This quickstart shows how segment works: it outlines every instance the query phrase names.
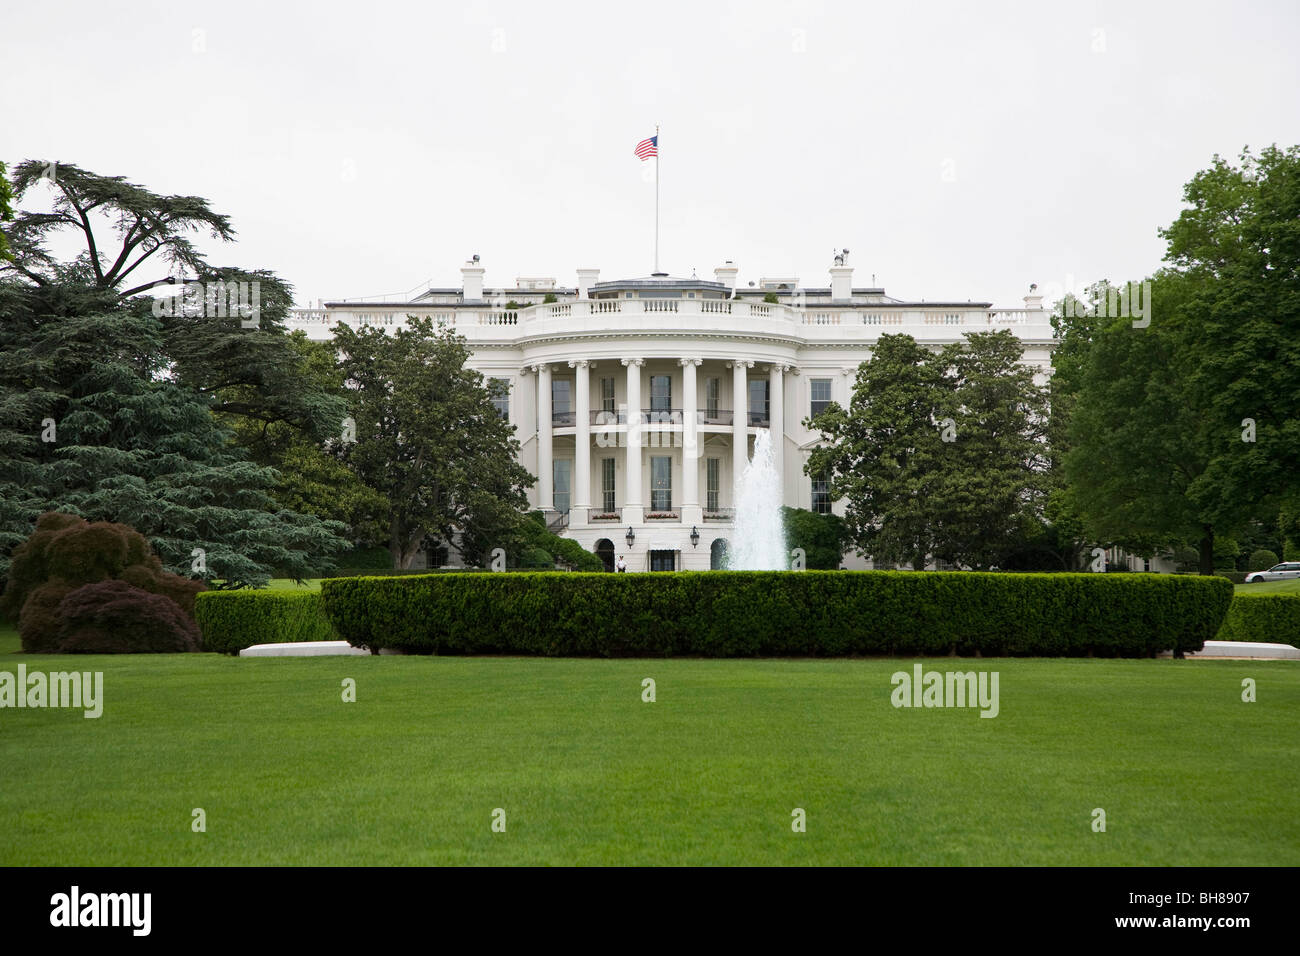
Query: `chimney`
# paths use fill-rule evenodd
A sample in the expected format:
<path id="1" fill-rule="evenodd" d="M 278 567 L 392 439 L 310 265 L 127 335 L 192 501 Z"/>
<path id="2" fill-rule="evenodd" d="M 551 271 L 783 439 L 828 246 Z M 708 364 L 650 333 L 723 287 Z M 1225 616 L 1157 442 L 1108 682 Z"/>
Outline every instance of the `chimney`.
<path id="1" fill-rule="evenodd" d="M 466 262 L 461 269 L 463 280 L 463 301 L 474 301 L 481 300 L 483 296 L 483 280 L 485 269 L 479 264 L 479 258 L 476 254 L 472 259 Z"/>
<path id="2" fill-rule="evenodd" d="M 726 260 L 723 266 L 715 268 L 714 272 L 716 281 L 724 284 L 730 290 L 734 291 L 736 279 L 738 274 L 738 269 L 731 260 Z"/>
<path id="3" fill-rule="evenodd" d="M 831 278 L 831 300 L 836 301 L 848 301 L 852 299 L 852 277 L 853 269 L 848 264 L 849 251 L 846 249 L 834 256 L 834 261 L 829 270 Z"/>
<path id="4" fill-rule="evenodd" d="M 598 281 L 599 273 L 599 269 L 577 269 L 578 283 L 578 290 L 577 295 L 579 299 L 584 299 L 589 298 L 590 287 Z"/>

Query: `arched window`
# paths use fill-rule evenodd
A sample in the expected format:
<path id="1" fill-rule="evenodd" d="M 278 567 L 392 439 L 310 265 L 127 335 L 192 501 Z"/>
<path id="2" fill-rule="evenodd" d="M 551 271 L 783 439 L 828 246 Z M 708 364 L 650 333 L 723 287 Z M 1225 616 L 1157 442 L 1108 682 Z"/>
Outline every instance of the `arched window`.
<path id="1" fill-rule="evenodd" d="M 727 556 L 728 542 L 724 537 L 713 540 L 710 551 L 710 570 L 717 570 L 725 569 L 727 565 Z"/>

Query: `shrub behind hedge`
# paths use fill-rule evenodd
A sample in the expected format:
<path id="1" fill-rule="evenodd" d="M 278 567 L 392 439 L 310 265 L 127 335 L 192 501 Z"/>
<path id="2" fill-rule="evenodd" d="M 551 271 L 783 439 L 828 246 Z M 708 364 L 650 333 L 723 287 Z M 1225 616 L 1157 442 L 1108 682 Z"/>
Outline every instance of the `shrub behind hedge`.
<path id="1" fill-rule="evenodd" d="M 1279 563 L 1278 555 L 1270 550 L 1264 549 L 1260 549 L 1251 553 L 1249 558 L 1247 571 L 1251 572 L 1267 570 Z"/>
<path id="2" fill-rule="evenodd" d="M 245 647 L 266 643 L 290 643 L 339 639 L 323 612 L 319 593 L 276 590 L 237 590 L 201 593 L 196 602 L 196 615 L 204 650 L 236 654 Z"/>
<path id="3" fill-rule="evenodd" d="M 1217 636 L 1217 640 L 1274 643 L 1285 643 L 1300 647 L 1300 596 L 1284 594 L 1263 594 L 1252 596 L 1236 596 L 1230 606 Z"/>
<path id="4" fill-rule="evenodd" d="M 929 654 L 1142 657 L 1164 650 L 1198 650 L 1217 633 L 1232 596 L 1232 586 L 1222 578 L 1143 575 L 805 571 L 801 572 L 687 572 L 621 575 L 573 573 L 457 574 L 396 578 L 365 577 L 323 580 L 320 598 L 339 635 L 354 645 L 443 654 L 515 654 L 561 656 L 820 656 Z"/>

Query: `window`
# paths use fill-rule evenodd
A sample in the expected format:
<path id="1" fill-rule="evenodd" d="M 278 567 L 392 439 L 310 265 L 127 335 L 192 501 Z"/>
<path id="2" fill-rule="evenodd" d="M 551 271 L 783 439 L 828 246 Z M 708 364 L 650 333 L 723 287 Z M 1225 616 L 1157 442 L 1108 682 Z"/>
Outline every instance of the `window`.
<path id="1" fill-rule="evenodd" d="M 812 491 L 811 510 L 818 514 L 830 514 L 832 510 L 831 506 L 830 487 L 829 480 L 822 478 L 813 478 L 812 483 Z"/>
<path id="2" fill-rule="evenodd" d="M 671 377 L 666 375 L 655 375 L 650 377 L 650 387 L 651 411 L 660 412 L 666 412 L 671 410 Z"/>
<path id="3" fill-rule="evenodd" d="M 616 509 L 615 458 L 604 458 L 601 463 L 602 475 L 601 479 L 602 485 L 602 505 L 604 513 L 613 513 Z"/>
<path id="4" fill-rule="evenodd" d="M 651 467 L 651 510 L 658 512 L 670 511 L 672 507 L 671 482 L 671 457 L 652 457 L 650 461 Z"/>
<path id="5" fill-rule="evenodd" d="M 706 419 L 710 421 L 716 420 L 719 415 L 719 406 L 720 380 L 715 377 L 706 378 Z"/>
<path id="6" fill-rule="evenodd" d="M 572 462 L 566 459 L 555 459 L 553 463 L 553 505 L 555 510 L 562 513 L 568 513 L 570 509 L 570 502 Z"/>
<path id="7" fill-rule="evenodd" d="M 706 510 L 716 513 L 720 508 L 720 458 L 707 458 L 706 463 Z"/>
<path id="8" fill-rule="evenodd" d="M 749 382 L 749 421 L 750 425 L 763 424 L 769 422 L 769 380 L 754 380 Z"/>
<path id="9" fill-rule="evenodd" d="M 566 379 L 552 379 L 552 412 L 556 414 L 567 414 L 572 412 L 572 383 Z"/>
<path id="10" fill-rule="evenodd" d="M 615 378 L 600 378 L 600 386 L 601 408 L 602 411 L 611 413 L 615 411 Z"/>
<path id="11" fill-rule="evenodd" d="M 431 569 L 438 569 L 447 566 L 450 556 L 448 547 L 439 541 L 427 537 L 424 543 L 426 558 L 426 568 Z"/>
<path id="12" fill-rule="evenodd" d="M 573 382 L 568 379 L 552 379 L 552 424 L 560 426 L 573 425 L 575 421 L 573 399 Z"/>
<path id="13" fill-rule="evenodd" d="M 811 405 L 810 410 L 812 418 L 820 415 L 826 408 L 831 400 L 832 379 L 812 379 L 810 383 L 811 387 Z"/>
<path id="14" fill-rule="evenodd" d="M 505 378 L 492 378 L 489 382 L 489 386 L 492 403 L 496 410 L 500 419 L 509 421 L 509 402 L 510 380 Z"/>

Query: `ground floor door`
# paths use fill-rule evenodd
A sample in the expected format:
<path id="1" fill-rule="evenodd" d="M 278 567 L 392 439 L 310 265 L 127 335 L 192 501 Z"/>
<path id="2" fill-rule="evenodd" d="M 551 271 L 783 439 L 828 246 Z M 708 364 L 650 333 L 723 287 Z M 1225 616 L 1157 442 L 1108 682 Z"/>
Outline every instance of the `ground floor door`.
<path id="1" fill-rule="evenodd" d="M 671 550 L 653 550 L 649 552 L 650 556 L 650 569 L 652 572 L 657 571 L 672 571 L 676 570 L 676 552 Z"/>

